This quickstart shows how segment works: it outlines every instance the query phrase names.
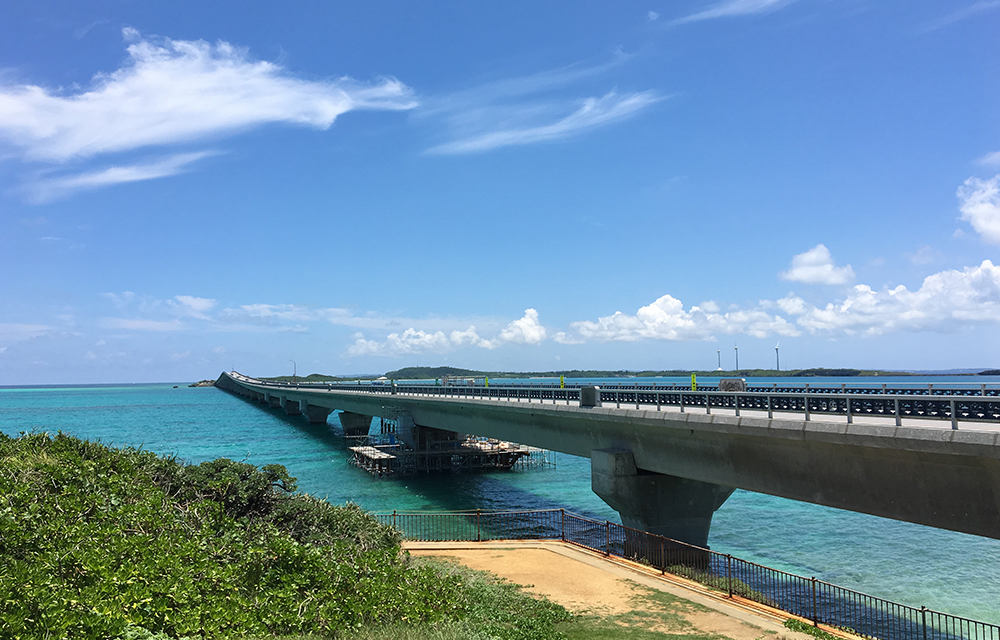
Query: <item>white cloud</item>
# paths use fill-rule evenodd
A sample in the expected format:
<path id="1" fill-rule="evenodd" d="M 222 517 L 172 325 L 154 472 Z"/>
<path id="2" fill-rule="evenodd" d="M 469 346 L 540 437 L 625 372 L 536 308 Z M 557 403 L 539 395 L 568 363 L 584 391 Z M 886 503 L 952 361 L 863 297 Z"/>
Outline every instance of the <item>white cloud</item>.
<path id="1" fill-rule="evenodd" d="M 185 295 L 176 295 L 175 301 L 168 301 L 168 304 L 183 315 L 206 320 L 210 318 L 206 313 L 217 305 L 217 301 L 213 299 L 204 298 Z"/>
<path id="2" fill-rule="evenodd" d="M 176 154 L 150 163 L 108 167 L 109 168 L 52 178 L 41 178 L 27 185 L 23 190 L 27 195 L 28 200 L 35 203 L 44 203 L 59 199 L 80 191 L 95 189 L 112 185 L 168 177 L 181 173 L 191 164 L 203 158 L 217 154 L 207 151 Z"/>
<path id="3" fill-rule="evenodd" d="M 944 17 L 934 21 L 925 26 L 923 32 L 928 32 L 936 30 L 968 18 L 989 10 L 1000 8 L 1000 0 L 981 0 L 972 4 L 962 8 Z"/>
<path id="4" fill-rule="evenodd" d="M 907 256 L 914 265 L 924 265 L 933 263 L 941 259 L 941 253 L 927 245 L 922 245 L 916 252 L 907 254 Z"/>
<path id="5" fill-rule="evenodd" d="M 647 21 L 652 22 L 659 20 L 660 14 L 654 11 L 649 11 L 647 15 Z"/>
<path id="6" fill-rule="evenodd" d="M 846 298 L 821 308 L 804 306 L 799 309 L 798 325 L 814 333 L 830 333 L 878 335 L 900 331 L 926 331 L 949 332 L 974 323 L 1000 323 L 1000 267 L 987 260 L 977 267 L 966 267 L 963 271 L 948 270 L 926 277 L 918 291 L 910 291 L 904 286 L 876 291 L 867 285 L 857 284 Z"/>
<path id="7" fill-rule="evenodd" d="M 15 323 L 0 323 L 0 341 L 11 342 L 22 341 L 46 335 L 53 329 L 47 325 Z"/>
<path id="8" fill-rule="evenodd" d="M 538 312 L 533 307 L 525 310 L 525 315 L 520 319 L 514 321 L 501 331 L 499 335 L 493 342 L 497 343 L 538 344 L 544 341 L 546 337 L 546 328 L 540 324 Z"/>
<path id="9" fill-rule="evenodd" d="M 974 177 L 966 180 L 958 190 L 957 195 L 962 201 L 960 208 L 962 213 L 961 219 L 967 221 L 980 236 L 987 242 L 991 244 L 1000 244 L 1000 174 L 989 180 L 982 180 Z"/>
<path id="10" fill-rule="evenodd" d="M 835 266 L 831 254 L 825 245 L 821 244 L 803 253 L 794 255 L 790 269 L 778 275 L 784 280 L 795 281 L 810 284 L 825 284 L 832 285 L 845 284 L 854 279 L 855 275 L 850 265 L 839 267 Z"/>
<path id="11" fill-rule="evenodd" d="M 416 106 L 407 87 L 393 78 L 366 85 L 347 78 L 314 82 L 295 78 L 278 64 L 250 59 L 247 51 L 224 42 L 142 39 L 133 28 L 122 33 L 133 41 L 127 48 L 130 62 L 115 71 L 96 75 L 89 90 L 67 96 L 30 83 L 0 85 L 0 136 L 30 159 L 57 162 L 152 146 L 199 140 L 271 123 L 285 123 L 327 129 L 339 115 L 354 109 L 408 109 Z"/>
<path id="12" fill-rule="evenodd" d="M 792 3 L 796 0 L 727 0 L 711 6 L 704 10 L 672 21 L 672 24 L 681 24 L 711 19 L 771 12 Z"/>
<path id="13" fill-rule="evenodd" d="M 160 321 L 147 319 L 119 318 L 108 317 L 101 319 L 101 326 L 110 329 L 120 329 L 138 331 L 164 332 L 181 330 L 185 327 L 179 320 L 165 321 Z"/>
<path id="14" fill-rule="evenodd" d="M 1000 166 L 1000 151 L 996 151 L 987 154 L 978 159 L 977 163 L 987 166 Z"/>
<path id="15" fill-rule="evenodd" d="M 571 323 L 572 334 L 557 334 L 556 340 L 565 344 L 593 341 L 633 341 L 645 339 L 655 339 L 677 341 L 700 340 L 712 340 L 716 334 L 746 334 L 758 337 L 773 335 L 794 336 L 800 334 L 795 326 L 780 316 L 772 315 L 761 309 L 741 310 L 737 309 L 724 313 L 718 313 L 718 306 L 713 303 L 712 310 L 696 306 L 686 309 L 681 301 L 669 295 L 664 295 L 649 305 L 640 308 L 634 316 L 619 312 L 600 318 L 596 321 L 580 321 Z"/>
<path id="16" fill-rule="evenodd" d="M 368 340 L 360 333 L 354 335 L 355 343 L 347 348 L 345 355 L 350 356 L 374 355 L 381 356 L 395 356 L 422 353 L 444 353 L 461 347 L 472 346 L 488 349 L 494 349 L 506 344 L 539 344 L 545 340 L 547 333 L 545 327 L 540 324 L 536 309 L 528 308 L 522 318 L 511 322 L 493 339 L 484 339 L 478 333 L 474 324 L 465 330 L 454 330 L 447 334 L 441 330 L 430 332 L 411 327 L 401 333 L 395 332 L 389 334 L 384 341 Z"/>
<path id="17" fill-rule="evenodd" d="M 575 111 L 554 122 L 533 126 L 506 128 L 488 131 L 431 148 L 428 152 L 438 154 L 459 154 L 481 152 L 505 146 L 523 145 L 564 139 L 598 127 L 628 118 L 663 98 L 651 91 L 619 95 L 613 91 L 601 97 L 585 99 Z"/>

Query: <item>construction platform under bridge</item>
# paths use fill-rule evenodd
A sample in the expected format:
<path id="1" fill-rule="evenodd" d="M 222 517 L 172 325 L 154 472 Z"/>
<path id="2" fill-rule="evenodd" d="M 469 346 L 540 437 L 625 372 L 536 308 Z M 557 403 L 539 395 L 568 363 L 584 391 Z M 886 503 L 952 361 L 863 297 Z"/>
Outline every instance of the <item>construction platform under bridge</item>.
<path id="1" fill-rule="evenodd" d="M 424 427 L 411 427 L 404 418 L 380 418 L 378 433 L 361 436 L 349 436 L 348 440 L 354 440 L 353 445 L 348 447 L 353 455 L 351 463 L 375 475 L 408 475 L 443 471 L 458 472 L 490 470 L 494 469 L 505 470 L 555 464 L 554 454 L 550 451 L 495 439 L 471 436 L 450 431 Z"/>

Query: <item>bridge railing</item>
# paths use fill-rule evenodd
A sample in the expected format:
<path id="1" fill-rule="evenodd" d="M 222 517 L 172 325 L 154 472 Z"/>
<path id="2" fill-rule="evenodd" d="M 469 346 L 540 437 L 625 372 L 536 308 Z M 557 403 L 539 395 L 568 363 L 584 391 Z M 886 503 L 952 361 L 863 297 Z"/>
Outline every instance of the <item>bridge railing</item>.
<path id="1" fill-rule="evenodd" d="M 781 610 L 810 622 L 844 630 L 864 637 L 882 640 L 1000 640 L 1000 626 L 927 609 L 909 606 L 835 585 L 812 577 L 808 578 L 607 521 L 595 520 L 560 509 L 527 511 L 438 513 L 394 513 L 375 516 L 383 523 L 395 526 L 407 540 L 430 541 L 473 541 L 537 539 L 560 540 L 606 555 L 632 560 L 657 570 L 694 581 L 729 597 L 749 600 Z"/>
<path id="2" fill-rule="evenodd" d="M 956 430 L 959 422 L 1000 423 L 1000 396 L 984 386 L 975 396 L 970 389 L 951 389 L 952 393 L 938 394 L 933 385 L 916 393 L 903 393 L 893 389 L 891 393 L 856 393 L 852 390 L 835 394 L 828 388 L 806 392 L 776 390 L 737 392 L 683 388 L 675 385 L 665 389 L 655 385 L 620 385 L 600 390 L 602 404 L 618 408 L 655 409 L 660 411 L 669 406 L 683 411 L 702 411 L 709 414 L 714 410 L 732 411 L 738 416 L 744 411 L 764 413 L 771 419 L 777 413 L 799 414 L 807 421 L 814 416 L 841 416 L 850 424 L 858 417 L 877 417 L 891 419 L 899 426 L 905 418 L 946 421 Z M 537 385 L 444 386 L 401 384 L 334 384 L 280 383 L 243 378 L 244 382 L 279 389 L 323 390 L 370 394 L 441 397 L 445 398 L 567 404 L 579 403 L 581 391 L 578 386 Z"/>

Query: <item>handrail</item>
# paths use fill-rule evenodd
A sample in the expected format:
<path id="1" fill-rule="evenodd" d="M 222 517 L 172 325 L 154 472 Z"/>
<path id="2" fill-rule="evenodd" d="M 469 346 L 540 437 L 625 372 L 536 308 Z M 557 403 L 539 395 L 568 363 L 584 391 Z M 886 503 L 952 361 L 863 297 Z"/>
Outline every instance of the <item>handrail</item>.
<path id="1" fill-rule="evenodd" d="M 465 512 L 376 514 L 379 520 L 400 530 L 406 539 L 432 541 L 471 541 L 529 539 L 557 539 L 607 555 L 633 560 L 667 573 L 691 579 L 734 598 L 742 598 L 780 609 L 818 625 L 822 624 L 879 640 L 1000 640 L 1000 626 L 940 612 L 923 607 L 918 608 L 862 593 L 811 577 L 805 577 L 607 521 L 602 522 L 561 509 L 525 511 L 485 511 Z"/>
<path id="2" fill-rule="evenodd" d="M 953 430 L 961 422 L 1000 423 L 1000 389 L 988 389 L 983 384 L 978 396 L 961 393 L 938 394 L 934 386 L 915 394 L 903 389 L 885 389 L 879 393 L 860 393 L 844 388 L 842 392 L 832 393 L 829 389 L 784 391 L 780 389 L 738 392 L 684 388 L 677 385 L 637 385 L 600 388 L 600 400 L 617 408 L 631 408 L 661 411 L 665 407 L 678 407 L 682 413 L 700 409 L 709 414 L 715 409 L 732 410 L 738 416 L 744 411 L 766 412 L 769 419 L 776 413 L 800 414 L 808 422 L 814 415 L 844 416 L 850 424 L 858 417 L 877 417 L 892 418 L 898 427 L 904 418 L 949 421 Z M 283 390 L 322 391 L 391 395 L 439 397 L 470 400 L 499 400 L 565 404 L 580 400 L 580 386 L 526 386 L 520 385 L 444 386 L 404 384 L 285 383 L 255 379 L 233 372 L 228 375 L 241 382 L 261 387 Z"/>

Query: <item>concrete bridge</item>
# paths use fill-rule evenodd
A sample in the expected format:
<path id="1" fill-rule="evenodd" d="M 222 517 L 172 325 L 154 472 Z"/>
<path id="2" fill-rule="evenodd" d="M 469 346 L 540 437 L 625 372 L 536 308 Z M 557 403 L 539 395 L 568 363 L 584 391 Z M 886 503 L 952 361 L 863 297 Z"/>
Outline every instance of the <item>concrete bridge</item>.
<path id="1" fill-rule="evenodd" d="M 953 404 L 950 422 L 902 425 L 897 397 L 895 419 L 862 423 L 852 417 L 849 401 L 846 418 L 810 419 L 808 407 L 803 417 L 772 418 L 770 398 L 765 412 L 741 412 L 738 400 L 728 415 L 706 401 L 705 413 L 684 412 L 684 396 L 679 410 L 662 410 L 658 394 L 654 404 L 637 391 L 634 399 L 637 406 L 605 406 L 586 388 L 571 393 L 529 394 L 476 397 L 461 390 L 444 396 L 439 388 L 292 385 L 265 382 L 233 372 L 220 375 L 216 387 L 322 424 L 332 410 L 339 410 L 346 431 L 367 429 L 373 416 L 412 418 L 413 428 L 433 428 L 511 441 L 591 458 L 593 491 L 619 512 L 625 525 L 705 547 L 713 514 L 736 488 L 999 539 L 1000 539 L 1000 429 L 991 424 L 958 429 Z"/>

